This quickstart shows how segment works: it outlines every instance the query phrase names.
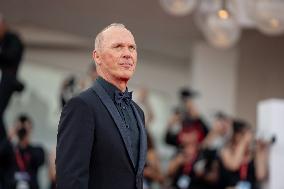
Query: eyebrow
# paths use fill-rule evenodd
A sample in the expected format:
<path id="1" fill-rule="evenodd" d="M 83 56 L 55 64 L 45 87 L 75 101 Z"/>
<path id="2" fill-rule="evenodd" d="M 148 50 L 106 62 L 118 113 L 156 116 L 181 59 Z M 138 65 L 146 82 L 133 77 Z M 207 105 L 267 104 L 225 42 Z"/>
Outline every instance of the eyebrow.
<path id="1" fill-rule="evenodd" d="M 136 48 L 137 48 L 137 46 L 134 42 L 133 44 L 129 43 L 117 42 L 116 42 L 111 45 L 112 47 L 120 45 L 127 46 L 132 46 Z"/>

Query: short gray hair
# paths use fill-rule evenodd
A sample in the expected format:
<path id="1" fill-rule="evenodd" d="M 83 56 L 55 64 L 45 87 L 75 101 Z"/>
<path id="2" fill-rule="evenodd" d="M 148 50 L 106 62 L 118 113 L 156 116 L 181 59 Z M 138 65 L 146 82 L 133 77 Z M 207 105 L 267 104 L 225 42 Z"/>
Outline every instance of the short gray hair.
<path id="1" fill-rule="evenodd" d="M 99 50 L 102 46 L 103 39 L 103 35 L 104 31 L 105 31 L 112 27 L 124 28 L 126 29 L 128 28 L 124 27 L 126 26 L 120 23 L 113 23 L 109 25 L 102 30 L 100 30 L 102 31 L 98 33 L 95 39 L 95 43 L 94 46 L 95 50 Z"/>

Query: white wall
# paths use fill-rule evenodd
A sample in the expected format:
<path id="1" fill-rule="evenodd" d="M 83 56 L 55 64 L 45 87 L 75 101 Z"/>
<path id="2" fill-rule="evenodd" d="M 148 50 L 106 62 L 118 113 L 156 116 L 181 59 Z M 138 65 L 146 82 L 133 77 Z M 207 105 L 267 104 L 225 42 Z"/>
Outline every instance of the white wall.
<path id="1" fill-rule="evenodd" d="M 236 94 L 237 76 L 237 63 L 238 53 L 236 49 L 232 49 L 224 51 L 218 50 L 214 48 L 209 46 L 205 42 L 200 42 L 195 45 L 193 53 L 193 57 L 191 67 L 191 72 L 192 88 L 196 90 L 200 93 L 200 97 L 195 101 L 200 111 L 208 120 L 212 120 L 212 117 L 216 111 L 222 111 L 230 115 L 234 115 L 235 113 Z"/>
<path id="2" fill-rule="evenodd" d="M 272 37 L 264 35 L 254 31 L 248 31 L 243 33 L 244 34 L 241 39 L 239 47 L 240 54 L 239 59 L 237 95 L 237 102 L 236 107 L 238 116 L 250 122 L 254 126 L 256 126 L 256 108 L 258 103 L 264 99 L 273 98 L 277 98 L 284 99 L 284 89 L 283 85 L 284 77 L 284 55 L 283 51 L 284 47 L 284 36 L 276 36 Z"/>
<path id="3" fill-rule="evenodd" d="M 268 99 L 258 103 L 257 114 L 257 118 L 258 132 L 260 137 L 265 139 L 269 141 L 273 135 L 276 139 L 274 144 L 270 146 L 269 153 L 270 151 L 268 164 L 269 168 L 269 175 L 267 185 L 267 189 L 283 189 L 284 187 L 283 177 L 284 171 L 283 167 L 284 167 L 283 157 L 284 155 L 284 130 L 283 126 L 284 118 L 283 116 L 284 112 L 284 99 Z"/>

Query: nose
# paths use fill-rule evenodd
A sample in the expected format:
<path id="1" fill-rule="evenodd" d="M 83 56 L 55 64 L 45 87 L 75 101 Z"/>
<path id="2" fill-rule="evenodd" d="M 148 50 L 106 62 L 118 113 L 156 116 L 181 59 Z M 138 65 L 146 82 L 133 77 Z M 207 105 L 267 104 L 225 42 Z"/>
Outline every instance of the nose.
<path id="1" fill-rule="evenodd" d="M 126 59 L 130 59 L 131 57 L 131 53 L 129 49 L 128 48 L 124 48 L 123 50 L 122 57 Z"/>
<path id="2" fill-rule="evenodd" d="M 132 58 L 131 57 L 129 54 L 125 54 L 124 53 L 123 58 L 128 59 Z"/>

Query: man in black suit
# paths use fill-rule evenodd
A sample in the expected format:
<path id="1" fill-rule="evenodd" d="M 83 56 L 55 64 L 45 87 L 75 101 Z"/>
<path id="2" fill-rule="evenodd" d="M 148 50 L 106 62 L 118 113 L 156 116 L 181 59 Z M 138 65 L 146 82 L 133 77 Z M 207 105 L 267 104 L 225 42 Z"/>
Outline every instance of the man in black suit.
<path id="1" fill-rule="evenodd" d="M 100 32 L 97 36 L 95 42 L 95 49 L 93 52 L 93 57 L 96 63 L 97 71 L 99 76 L 91 88 L 90 88 L 68 101 L 62 112 L 59 124 L 57 139 L 57 155 L 56 159 L 57 189 L 142 189 L 143 185 L 143 171 L 145 163 L 147 144 L 144 125 L 144 115 L 142 110 L 132 100 L 132 93 L 128 92 L 127 83 L 134 73 L 137 61 L 137 54 L 135 41 L 133 36 L 130 31 L 121 24 L 111 24 Z"/>

